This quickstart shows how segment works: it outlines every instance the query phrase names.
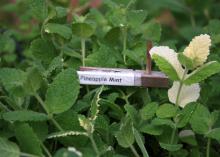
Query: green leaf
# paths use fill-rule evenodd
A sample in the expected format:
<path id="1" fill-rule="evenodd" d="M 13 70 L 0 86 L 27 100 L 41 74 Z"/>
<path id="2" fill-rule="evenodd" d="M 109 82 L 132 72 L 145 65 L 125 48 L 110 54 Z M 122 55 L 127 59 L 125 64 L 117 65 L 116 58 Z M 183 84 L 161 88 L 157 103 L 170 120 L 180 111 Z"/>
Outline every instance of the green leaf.
<path id="1" fill-rule="evenodd" d="M 82 153 L 78 151 L 74 148 L 73 150 L 74 150 L 74 152 L 71 150 L 68 149 L 68 150 L 64 148 L 59 149 L 55 154 L 54 157 L 82 157 Z M 72 148 L 74 147 L 70 147 Z"/>
<path id="2" fill-rule="evenodd" d="M 0 138 L 0 148 L 1 156 L 4 157 L 19 157 L 20 155 L 20 151 L 18 147 L 15 143 L 9 141 L 1 137 Z"/>
<path id="3" fill-rule="evenodd" d="M 47 77 L 51 75 L 50 74 L 55 70 L 58 69 L 62 69 L 63 63 L 61 55 L 60 55 L 56 57 L 51 61 L 51 64 L 50 62 L 49 66 L 46 72 L 45 73 L 45 74 Z"/>
<path id="4" fill-rule="evenodd" d="M 194 132 L 191 130 L 183 130 L 179 132 L 179 139 L 183 142 L 193 146 L 197 146 L 198 143 L 197 143 Z"/>
<path id="5" fill-rule="evenodd" d="M 182 128 L 186 126 L 190 119 L 192 115 L 196 108 L 196 104 L 198 103 L 193 103 L 195 102 L 191 103 L 185 106 L 181 112 L 177 114 L 179 115 L 176 116 L 177 122 L 177 126 L 178 128 Z"/>
<path id="6" fill-rule="evenodd" d="M 94 132 L 94 124 L 87 118 L 83 115 L 78 115 L 78 117 L 80 125 L 83 129 L 87 131 L 87 133 L 91 134 L 92 133 Z"/>
<path id="7" fill-rule="evenodd" d="M 190 70 L 191 69 L 193 69 L 193 60 L 192 60 L 186 56 L 182 53 L 179 53 L 178 55 L 178 59 L 181 64 L 185 67 Z"/>
<path id="8" fill-rule="evenodd" d="M 124 107 L 127 113 L 127 114 L 131 119 L 134 124 L 138 124 L 139 120 L 138 115 L 138 113 L 134 106 L 128 104 L 127 103 Z"/>
<path id="9" fill-rule="evenodd" d="M 134 142 L 134 135 L 133 128 L 132 124 L 130 120 L 126 120 L 126 122 L 121 124 L 120 130 L 116 133 L 116 138 L 120 146 L 125 147 L 123 148 L 127 148 L 131 146 Z"/>
<path id="10" fill-rule="evenodd" d="M 159 143 L 162 148 L 172 152 L 175 151 L 176 151 L 182 148 L 182 144 L 166 144 L 161 142 Z"/>
<path id="11" fill-rule="evenodd" d="M 76 34 L 74 35 L 81 37 L 79 38 L 84 38 L 84 39 L 88 38 L 94 33 L 94 29 L 93 28 L 90 24 L 84 23 L 73 23 L 72 28 L 73 34 Z"/>
<path id="12" fill-rule="evenodd" d="M 184 84 L 189 85 L 200 82 L 200 81 L 204 80 L 210 76 L 216 73 L 220 72 L 220 65 L 219 63 L 215 61 L 210 61 L 212 62 L 209 62 L 200 67 L 194 71 L 184 80 Z"/>
<path id="13" fill-rule="evenodd" d="M 41 146 L 40 145 L 40 141 L 37 136 L 34 132 L 32 128 L 28 125 L 30 124 L 22 123 L 18 123 L 16 124 L 15 125 L 15 135 L 19 143 L 19 145 L 22 151 L 32 154 L 39 155 L 41 156 L 42 154 Z"/>
<path id="14" fill-rule="evenodd" d="M 184 157 L 189 157 L 188 154 L 189 154 L 187 150 L 185 149 L 180 149 L 180 150 L 172 152 L 172 156 L 175 157 L 181 157 L 179 156 Z M 194 157 L 195 157 L 195 156 L 194 155 Z"/>
<path id="15" fill-rule="evenodd" d="M 79 136 L 80 135 L 87 136 L 89 135 L 85 132 L 75 131 L 64 131 L 62 132 L 58 132 L 50 134 L 49 134 L 47 138 L 49 139 L 54 138 L 64 137 L 69 136 Z"/>
<path id="16" fill-rule="evenodd" d="M 169 119 L 166 119 L 156 118 L 154 119 L 153 119 L 151 124 L 155 126 L 163 126 L 164 125 L 172 127 L 170 128 L 175 128 L 175 126 L 174 122 Z"/>
<path id="17" fill-rule="evenodd" d="M 145 147 L 144 144 L 143 140 L 140 133 L 134 128 L 134 133 L 135 139 L 138 145 L 142 152 L 143 156 L 144 157 L 149 157 L 148 152 L 147 152 Z"/>
<path id="18" fill-rule="evenodd" d="M 206 137 L 218 140 L 219 142 L 220 140 L 220 128 L 216 128 L 211 130 L 206 134 Z"/>
<path id="19" fill-rule="evenodd" d="M 90 111 L 91 115 L 90 116 L 91 120 L 94 120 L 92 121 L 96 120 L 97 117 L 99 112 L 99 105 L 100 107 L 99 101 L 101 100 L 100 97 L 101 92 L 102 93 L 104 86 L 101 86 L 96 92 L 96 93 L 91 103 L 91 107 Z"/>
<path id="20" fill-rule="evenodd" d="M 152 118 L 155 114 L 158 108 L 158 103 L 154 102 L 150 102 L 152 103 L 149 103 L 143 107 L 140 111 L 141 118 L 144 120 L 147 120 Z"/>
<path id="21" fill-rule="evenodd" d="M 19 111 L 14 111 L 8 112 L 3 114 L 3 118 L 6 120 L 11 121 L 19 121 L 23 122 L 28 121 L 43 121 L 48 120 L 48 116 L 45 114 L 36 112 L 29 110 L 31 111 L 26 110 L 23 110 Z"/>
<path id="22" fill-rule="evenodd" d="M 212 126 L 216 123 L 219 117 L 220 111 L 215 110 L 215 111 L 212 112 L 210 117 L 210 121 L 209 125 Z"/>
<path id="23" fill-rule="evenodd" d="M 166 104 L 160 105 L 157 111 L 156 112 L 157 117 L 162 118 L 170 118 L 175 116 L 177 111 L 177 109 L 174 105 L 167 103 Z"/>
<path id="24" fill-rule="evenodd" d="M 120 38 L 122 35 L 121 28 L 119 27 L 114 27 L 110 29 L 106 34 L 104 38 L 107 43 L 111 45 L 118 45 L 120 42 Z"/>
<path id="25" fill-rule="evenodd" d="M 45 0 L 29 0 L 28 3 L 29 1 L 30 10 L 33 16 L 39 20 L 42 21 L 46 18 L 48 14 L 47 1 Z"/>
<path id="26" fill-rule="evenodd" d="M 144 21 L 147 15 L 147 12 L 143 10 L 130 10 L 132 11 L 128 11 L 127 16 L 128 24 L 133 28 L 139 27 Z"/>
<path id="27" fill-rule="evenodd" d="M 114 9 L 109 12 L 108 13 L 106 16 L 106 17 L 111 24 L 116 27 L 121 26 L 119 27 L 124 26 L 128 25 L 127 24 L 126 9 L 121 7 L 115 7 Z"/>
<path id="28" fill-rule="evenodd" d="M 65 70 L 64 70 L 56 76 L 54 80 L 50 86 L 49 87 L 46 94 L 46 102 L 45 100 L 46 105 L 48 108 L 50 113 L 52 113 L 56 114 L 61 113 L 71 108 L 72 106 L 75 102 L 77 98 L 79 91 L 80 86 L 79 85 L 78 77 L 75 70 L 74 70 L 70 68 Z"/>
<path id="29" fill-rule="evenodd" d="M 150 22 L 148 22 L 142 25 L 140 31 L 140 32 L 145 40 L 149 40 L 157 42 L 160 40 L 161 34 L 161 27 L 159 23 L 152 21 Z"/>
<path id="30" fill-rule="evenodd" d="M 88 66 L 105 67 L 116 67 L 117 65 L 117 55 L 114 49 L 110 49 L 112 48 L 105 46 L 107 45 L 101 45 L 101 47 L 96 51 L 88 56 L 87 57 L 85 61 L 86 61 L 86 65 Z"/>
<path id="31" fill-rule="evenodd" d="M 34 68 L 32 68 L 28 71 L 27 78 L 27 79 L 24 85 L 24 87 L 27 93 L 30 94 L 35 94 L 37 90 L 41 87 L 41 83 L 43 82 L 43 78 L 41 74 L 38 69 Z"/>
<path id="32" fill-rule="evenodd" d="M 142 125 L 140 129 L 141 132 L 146 133 L 152 135 L 161 135 L 163 132 L 163 128 L 160 126 L 149 124 L 147 125 Z"/>
<path id="33" fill-rule="evenodd" d="M 72 31 L 71 30 L 68 26 L 60 24 L 54 23 L 48 23 L 44 26 L 45 32 L 46 32 L 50 34 L 51 33 L 57 34 L 66 39 L 70 39 L 72 35 Z"/>
<path id="34" fill-rule="evenodd" d="M 165 73 L 168 77 L 174 81 L 176 81 L 180 80 L 180 79 L 175 69 L 167 60 L 162 57 L 158 55 L 154 54 L 152 57 L 155 61 L 160 70 Z"/>
<path id="35" fill-rule="evenodd" d="M 28 123 L 30 124 L 30 125 L 33 130 L 41 141 L 43 142 L 46 138 L 48 134 L 48 126 L 49 128 L 47 121 L 33 121 Z"/>
<path id="36" fill-rule="evenodd" d="M 208 132 L 209 131 L 209 127 L 210 113 L 208 109 L 204 106 L 200 104 L 197 104 L 197 106 L 191 117 L 190 122 L 192 128 L 194 132 L 198 133 L 199 134 L 204 134 Z"/>
<path id="37" fill-rule="evenodd" d="M 31 42 L 30 50 L 31 50 L 33 55 L 35 58 L 40 60 L 44 62 L 49 64 L 52 59 L 53 61 L 53 59 L 56 55 L 55 47 L 50 43 L 52 42 L 49 42 L 40 38 L 36 39 Z"/>
<path id="38" fill-rule="evenodd" d="M 16 94 L 18 96 L 22 95 L 21 93 L 25 92 L 21 90 L 23 90 L 23 86 L 26 79 L 26 73 L 21 70 L 17 69 L 9 68 L 3 68 L 1 69 L 0 70 L 0 81 L 3 85 L 6 90 L 12 94 Z"/>

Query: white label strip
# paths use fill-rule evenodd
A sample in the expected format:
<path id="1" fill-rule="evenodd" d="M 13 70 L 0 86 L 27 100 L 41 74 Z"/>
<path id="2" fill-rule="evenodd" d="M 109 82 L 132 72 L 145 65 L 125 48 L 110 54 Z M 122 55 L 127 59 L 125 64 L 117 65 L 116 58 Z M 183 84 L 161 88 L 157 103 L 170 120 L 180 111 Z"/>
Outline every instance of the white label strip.
<path id="1" fill-rule="evenodd" d="M 135 84 L 135 76 L 134 71 L 122 71 L 118 72 L 112 71 L 107 72 L 105 71 L 97 71 L 93 70 L 95 71 L 77 71 L 80 82 L 80 84 L 95 85 L 110 85 L 127 86 L 134 86 Z"/>

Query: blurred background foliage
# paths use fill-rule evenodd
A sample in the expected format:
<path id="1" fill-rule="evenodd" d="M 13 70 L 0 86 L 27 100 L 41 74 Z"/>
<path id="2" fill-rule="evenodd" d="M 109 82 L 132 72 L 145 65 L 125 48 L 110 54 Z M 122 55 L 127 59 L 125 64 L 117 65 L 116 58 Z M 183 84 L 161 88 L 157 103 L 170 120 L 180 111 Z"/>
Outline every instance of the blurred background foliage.
<path id="1" fill-rule="evenodd" d="M 211 35 L 212 41 L 212 47 L 210 56 L 210 60 L 216 60 L 220 61 L 220 10 L 220 0 L 136 0 L 136 2 L 129 0 L 48 0 L 49 16 L 52 15 L 54 6 L 57 12 L 56 22 L 68 25 L 72 22 L 75 14 L 87 16 L 87 21 L 96 27 L 96 36 L 92 36 L 91 40 L 98 42 L 98 38 L 103 38 L 104 36 L 112 43 L 117 42 L 120 34 L 117 29 L 119 23 L 123 22 L 123 10 L 124 6 L 128 6 L 133 9 L 146 11 L 147 15 L 140 29 L 148 28 L 145 34 L 155 40 L 154 44 L 170 46 L 176 50 L 181 51 L 189 42 L 194 36 L 203 33 L 207 33 Z M 30 12 L 30 9 L 27 0 L 0 0 L 0 55 L 1 59 L 0 66 L 9 66 L 13 67 L 17 66 L 21 67 L 26 65 L 29 59 L 33 58 L 30 49 L 30 45 L 32 40 L 37 38 L 41 33 L 42 20 L 44 12 Z M 218 84 L 220 80 L 219 74 L 208 80 L 203 84 L 201 102 L 208 104 L 211 109 L 219 109 L 218 100 L 220 93 L 220 88 L 215 84 Z M 128 58 L 133 58 L 134 62 L 142 64 L 140 61 L 141 55 L 129 53 Z M 130 44 L 130 48 L 134 48 L 135 51 L 143 53 L 144 47 L 138 47 L 137 44 Z M 112 27 L 116 28 L 111 30 L 116 34 L 113 36 L 109 35 L 109 38 L 106 34 Z M 95 51 L 96 45 L 90 43 L 89 47 Z M 139 30 L 140 23 L 132 24 L 133 28 L 137 27 Z M 128 37 L 130 43 L 135 42 L 135 38 L 129 39 L 129 35 Z M 134 64 L 130 64 L 137 69 L 141 67 Z M 79 66 L 80 63 L 76 61 L 73 66 Z M 92 59 L 97 57 L 94 55 L 89 57 Z M 74 46 L 75 42 L 71 41 L 71 45 Z M 90 63 L 88 58 L 88 63 L 92 65 L 97 63 Z M 68 64 L 72 65 L 71 60 Z M 162 93 L 160 97 L 165 96 Z M 102 48 L 106 51 L 109 49 Z M 110 66 L 114 66 L 110 62 Z M 139 16 L 135 18 L 140 18 Z"/>
<path id="2" fill-rule="evenodd" d="M 212 39 L 212 47 L 209 59 L 220 61 L 220 0 L 117 0 L 46 0 L 48 6 L 34 6 L 30 7 L 30 2 L 34 4 L 38 0 L 0 0 L 0 67 L 14 67 L 24 70 L 36 66 L 45 75 L 51 80 L 50 75 L 53 75 L 52 71 L 60 70 L 64 61 L 66 67 L 73 67 L 77 69 L 81 64 L 80 57 L 80 40 L 79 36 L 90 35 L 86 40 L 86 65 L 95 66 L 117 67 L 139 69 L 145 69 L 145 63 L 146 41 L 150 39 L 154 45 L 161 45 L 168 46 L 179 52 L 181 52 L 194 36 L 204 33 L 208 33 Z M 202 89 L 199 101 L 207 106 L 212 111 L 220 109 L 219 101 L 220 93 L 219 83 L 220 81 L 220 73 L 201 83 Z M 150 89 L 148 94 L 148 89 L 132 88 L 126 88 L 126 93 L 135 93 L 131 100 L 131 104 L 135 104 L 140 105 L 142 100 L 145 104 L 151 101 L 157 101 L 161 103 L 167 102 L 167 89 Z M 83 96 L 82 92 L 81 99 L 74 107 L 74 114 L 71 110 L 57 118 L 60 123 L 65 126 L 70 127 L 69 123 L 64 120 L 68 115 L 75 115 L 75 111 L 83 111 L 88 108 L 87 100 L 90 95 Z M 85 24 L 89 24 L 89 31 L 82 35 L 72 27 L 72 23 L 85 20 Z M 157 152 L 157 156 L 161 156 L 160 148 L 152 135 L 150 141 L 151 152 Z M 118 96 L 118 92 L 109 94 L 108 98 L 114 102 Z M 114 119 L 120 120 L 115 112 L 109 112 L 110 117 L 118 117 Z M 159 138 L 165 138 L 164 134 L 168 136 L 170 129 Z M 70 138 L 62 143 L 75 142 Z M 78 145 L 83 145 L 84 140 L 81 141 L 77 140 Z M 125 35 L 127 40 L 122 46 Z M 215 151 L 219 151 L 218 144 Z M 113 87 L 112 90 L 119 90 Z M 44 42 L 43 38 L 47 38 Z M 122 55 L 126 56 L 123 59 Z M 42 91 L 45 91 L 44 86 Z"/>

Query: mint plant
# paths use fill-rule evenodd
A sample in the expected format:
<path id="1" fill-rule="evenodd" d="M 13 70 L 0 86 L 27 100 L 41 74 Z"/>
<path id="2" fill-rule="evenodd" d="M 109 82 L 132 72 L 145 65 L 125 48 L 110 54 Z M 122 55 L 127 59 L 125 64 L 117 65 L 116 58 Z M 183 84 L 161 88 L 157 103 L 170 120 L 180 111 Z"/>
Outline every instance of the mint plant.
<path id="1" fill-rule="evenodd" d="M 62 0 L 30 0 L 26 1 L 12 0 L 1 0 L 0 5 L 0 133 L 0 156 L 7 157 L 108 157 L 197 157 L 203 156 L 210 157 L 218 157 L 220 153 L 218 149 L 220 145 L 220 132 L 219 101 L 220 91 L 218 86 L 219 82 L 220 61 L 219 44 L 220 27 L 219 2 L 206 0 L 200 2 L 185 0 L 178 1 L 164 0 L 104 0 L 91 0 L 70 1 Z M 149 49 L 147 42 L 152 42 L 154 47 L 149 51 L 153 60 L 152 69 L 165 73 L 170 79 L 170 88 L 152 88 L 80 85 L 77 73 L 80 66 L 86 66 L 146 70 L 146 50 Z"/>
<path id="2" fill-rule="evenodd" d="M 187 105 L 191 105 L 192 102 L 196 102 L 200 95 L 200 87 L 198 83 L 204 80 L 208 77 L 220 71 L 220 65 L 217 61 L 212 61 L 205 63 L 209 54 L 210 50 L 209 49 L 211 45 L 211 40 L 209 35 L 206 34 L 195 37 L 190 43 L 189 46 L 186 47 L 183 52 L 178 54 L 173 50 L 166 47 L 154 47 L 149 51 L 158 66 L 170 79 L 174 81 L 172 87 L 168 91 L 169 101 L 177 107 L 173 107 L 172 105 L 166 104 L 160 106 L 160 110 L 156 113 L 163 118 L 170 114 L 170 116 L 174 118 L 174 123 L 173 130 L 169 144 L 161 144 L 162 147 L 170 151 L 172 151 L 171 147 L 175 147 L 172 149 L 180 149 L 182 145 L 173 145 L 173 144 L 178 123 L 179 123 L 179 115 L 177 111 L 178 106 L 183 108 Z M 195 110 L 192 116 L 191 123 L 193 131 L 197 130 L 198 125 L 199 121 L 195 122 L 193 119 L 197 116 L 196 113 L 200 106 L 206 110 L 205 107 L 201 106 L 200 104 L 196 104 Z M 209 155 L 210 139 L 208 139 L 207 147 L 207 151 L 206 153 L 208 157 Z M 207 124 L 211 130 L 213 124 Z M 202 112 L 206 112 L 210 115 L 209 111 L 201 111 Z M 171 156 L 171 154 L 168 155 Z"/>

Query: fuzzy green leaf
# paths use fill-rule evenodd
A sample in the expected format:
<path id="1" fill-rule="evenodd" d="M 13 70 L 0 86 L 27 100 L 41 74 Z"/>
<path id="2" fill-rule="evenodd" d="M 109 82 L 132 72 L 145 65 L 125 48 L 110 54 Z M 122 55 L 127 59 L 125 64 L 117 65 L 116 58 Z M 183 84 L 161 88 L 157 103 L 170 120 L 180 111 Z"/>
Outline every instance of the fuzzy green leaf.
<path id="1" fill-rule="evenodd" d="M 204 106 L 200 104 L 197 104 L 196 108 L 191 117 L 190 122 L 192 128 L 194 132 L 198 133 L 199 134 L 203 134 L 207 133 L 209 129 L 210 113 L 208 109 Z"/>
<path id="2" fill-rule="evenodd" d="M 172 127 L 170 128 L 175 128 L 175 126 L 174 122 L 169 119 L 166 119 L 156 118 L 152 120 L 152 125 L 157 126 L 163 126 L 164 125 Z"/>
<path id="3" fill-rule="evenodd" d="M 157 42 L 160 40 L 161 34 L 161 27 L 159 23 L 152 21 L 150 22 L 148 22 L 144 24 L 142 24 L 140 31 L 140 32 L 145 40 L 149 40 Z"/>
<path id="4" fill-rule="evenodd" d="M 142 152 L 143 156 L 144 157 L 149 157 L 148 152 L 147 153 L 146 149 L 144 145 L 144 142 L 142 138 L 140 133 L 135 129 L 134 128 L 134 133 L 135 139 L 138 145 Z"/>
<path id="5" fill-rule="evenodd" d="M 23 86 L 26 79 L 26 73 L 21 70 L 17 69 L 9 68 L 3 68 L 1 69 L 0 70 L 0 81 L 3 85 L 5 89 L 9 92 L 13 94 L 20 95 L 22 95 L 20 94 L 25 91 L 21 91 L 23 90 Z"/>
<path id="6" fill-rule="evenodd" d="M 82 157 L 82 153 L 76 150 L 75 148 L 72 150 L 71 148 L 73 148 L 72 146 L 70 149 L 66 150 L 68 149 L 63 148 L 59 149 L 55 154 L 54 157 Z"/>
<path id="7" fill-rule="evenodd" d="M 29 70 L 27 75 L 27 79 L 24 85 L 25 91 L 29 94 L 35 94 L 37 90 L 41 87 L 41 83 L 43 82 L 43 78 L 41 74 L 38 69 L 34 68 L 33 68 Z"/>
<path id="8" fill-rule="evenodd" d="M 148 125 L 142 125 L 140 129 L 141 132 L 146 133 L 152 135 L 161 135 L 163 132 L 163 128 L 160 126 L 150 124 Z"/>
<path id="9" fill-rule="evenodd" d="M 170 79 L 175 81 L 180 80 L 180 79 L 175 69 L 167 60 L 162 57 L 158 55 L 154 54 L 152 57 L 155 61 L 157 65 L 160 69 L 160 70 L 166 74 Z"/>
<path id="10" fill-rule="evenodd" d="M 157 117 L 162 118 L 170 118 L 175 116 L 176 114 L 177 109 L 174 105 L 166 103 L 167 104 L 164 104 L 160 106 L 159 107 L 157 111 L 156 112 Z"/>
<path id="11" fill-rule="evenodd" d="M 130 120 L 127 120 L 124 124 L 123 122 L 120 129 L 117 133 L 116 136 L 117 142 L 118 140 L 119 145 L 125 148 L 130 147 L 134 142 L 134 137 L 133 128 L 132 124 Z"/>
<path id="12" fill-rule="evenodd" d="M 220 140 L 220 128 L 216 128 L 211 130 L 206 134 L 206 138 L 207 137 L 218 140 L 219 142 Z"/>
<path id="13" fill-rule="evenodd" d="M 0 137 L 0 148 L 1 156 L 4 157 L 19 157 L 20 155 L 20 151 L 17 145 L 16 144 L 5 139 Z"/>
<path id="14" fill-rule="evenodd" d="M 90 24 L 84 23 L 73 23 L 72 28 L 73 34 L 76 34 L 74 35 L 81 37 L 79 38 L 83 38 L 85 39 L 89 37 L 94 33 L 94 29 L 93 28 Z"/>
<path id="15" fill-rule="evenodd" d="M 96 120 L 97 117 L 99 112 L 99 105 L 100 107 L 99 101 L 101 100 L 100 97 L 101 92 L 102 93 L 104 86 L 101 86 L 96 92 L 96 93 L 91 103 L 91 106 L 90 111 L 91 115 L 90 116 L 91 120 L 94 120 L 92 121 Z"/>
<path id="16" fill-rule="evenodd" d="M 19 121 L 23 122 L 28 121 L 43 121 L 48 120 L 48 116 L 46 114 L 42 113 L 35 112 L 30 110 L 31 111 L 26 110 L 23 110 L 19 111 L 15 111 L 7 112 L 3 114 L 3 118 L 8 121 Z"/>
<path id="17" fill-rule="evenodd" d="M 83 129 L 87 131 L 87 133 L 91 134 L 92 133 L 94 132 L 94 124 L 90 121 L 91 120 L 87 118 L 83 115 L 79 115 L 78 117 L 80 125 Z"/>
<path id="18" fill-rule="evenodd" d="M 33 56 L 37 59 L 46 63 L 49 64 L 50 62 L 56 55 L 55 47 L 49 42 L 40 38 L 36 39 L 31 42 L 30 50 L 32 51 Z"/>
<path id="19" fill-rule="evenodd" d="M 61 113 L 69 109 L 75 102 L 77 98 L 79 91 L 79 87 L 80 89 L 78 78 L 75 70 L 74 70 L 70 68 L 63 71 L 57 75 L 52 83 L 49 87 L 46 94 L 46 102 L 45 100 L 46 105 L 48 108 L 50 113 L 52 113 L 56 114 Z"/>
<path id="20" fill-rule="evenodd" d="M 166 144 L 161 142 L 159 143 L 162 148 L 167 150 L 170 151 L 176 151 L 182 148 L 182 144 Z"/>
<path id="21" fill-rule="evenodd" d="M 200 82 L 200 81 L 204 80 L 210 76 L 216 73 L 220 72 L 220 63 L 219 63 L 215 61 L 210 61 L 212 62 L 209 62 L 200 67 L 194 71 L 184 80 L 184 84 L 190 85 L 196 83 Z"/>
<path id="22" fill-rule="evenodd" d="M 47 1 L 45 0 L 29 0 L 28 3 L 29 1 L 30 10 L 33 16 L 39 20 L 42 21 L 46 18 L 48 14 Z"/>
<path id="23" fill-rule="evenodd" d="M 41 156 L 42 154 L 41 146 L 40 145 L 40 141 L 37 136 L 34 132 L 32 128 L 28 125 L 30 124 L 22 123 L 18 123 L 16 124 L 15 125 L 15 135 L 19 143 L 19 145 L 22 151 L 32 154 L 39 155 Z"/>
<path id="24" fill-rule="evenodd" d="M 45 73 L 46 76 L 50 76 L 50 75 L 53 71 L 57 69 L 61 69 L 63 64 L 62 59 L 63 58 L 59 55 L 60 56 L 55 57 L 51 62 L 49 65 L 49 66 L 46 72 Z"/>
<path id="25" fill-rule="evenodd" d="M 178 55 L 178 59 L 180 63 L 188 69 L 193 69 L 193 60 L 192 60 L 184 55 L 183 53 L 179 53 Z"/>
<path id="26" fill-rule="evenodd" d="M 65 131 L 61 132 L 53 133 L 49 135 L 48 136 L 47 138 L 49 139 L 54 138 L 64 137 L 69 136 L 79 136 L 80 135 L 87 136 L 89 135 L 85 132 L 73 131 Z"/>
<path id="27" fill-rule="evenodd" d="M 72 35 L 72 31 L 71 30 L 68 26 L 60 24 L 54 23 L 49 23 L 44 26 L 45 32 L 50 33 L 48 34 L 52 33 L 57 34 L 66 39 L 70 39 Z"/>
<path id="28" fill-rule="evenodd" d="M 117 65 L 118 55 L 117 57 L 117 52 L 115 52 L 115 50 L 105 45 L 101 45 L 101 46 L 98 50 L 91 54 L 87 56 L 86 60 L 84 61 L 86 61 L 86 65 L 89 66 L 106 67 L 116 67 Z"/>
<path id="29" fill-rule="evenodd" d="M 144 120 L 147 120 L 152 118 L 155 114 L 158 108 L 158 103 L 154 102 L 150 102 L 152 103 L 149 103 L 143 107 L 140 111 L 141 118 Z"/>
<path id="30" fill-rule="evenodd" d="M 176 120 L 177 118 L 177 126 L 178 128 L 182 128 L 182 127 L 186 126 L 190 119 L 192 115 L 196 108 L 196 104 L 198 103 L 193 103 L 195 102 L 191 103 L 187 105 L 186 104 L 186 108 L 185 106 L 182 111 L 178 114 Z"/>
<path id="31" fill-rule="evenodd" d="M 143 10 L 130 10 L 129 12 L 128 10 L 127 16 L 128 24 L 133 28 L 139 27 L 144 21 L 147 15 L 147 12 Z"/>

